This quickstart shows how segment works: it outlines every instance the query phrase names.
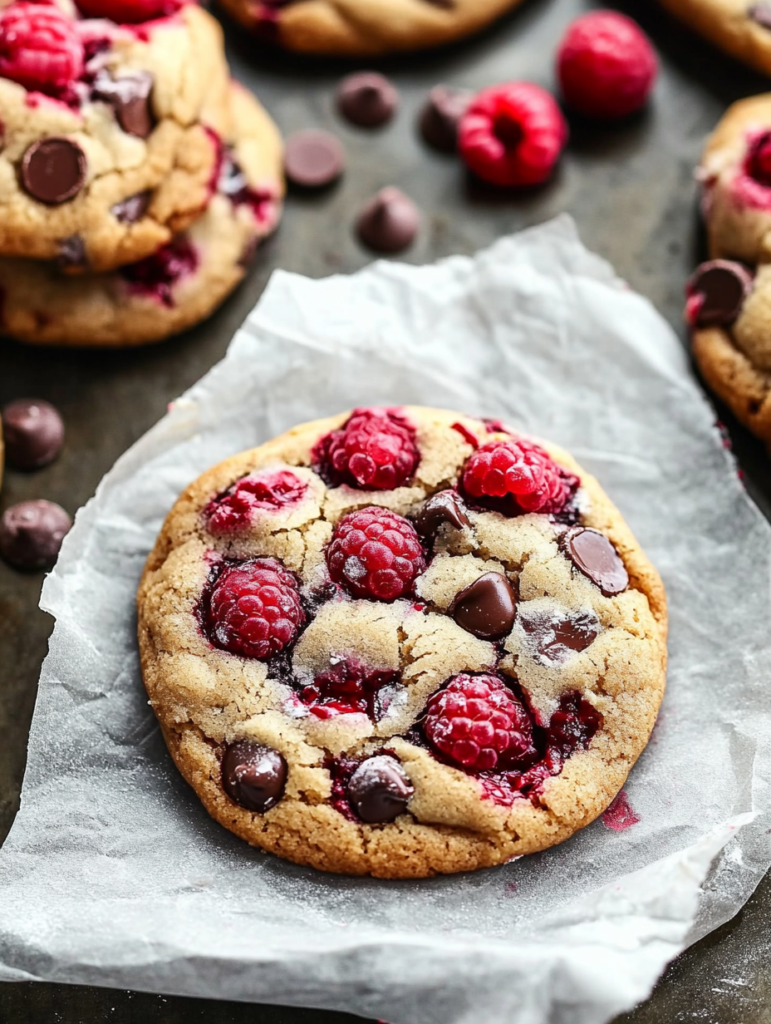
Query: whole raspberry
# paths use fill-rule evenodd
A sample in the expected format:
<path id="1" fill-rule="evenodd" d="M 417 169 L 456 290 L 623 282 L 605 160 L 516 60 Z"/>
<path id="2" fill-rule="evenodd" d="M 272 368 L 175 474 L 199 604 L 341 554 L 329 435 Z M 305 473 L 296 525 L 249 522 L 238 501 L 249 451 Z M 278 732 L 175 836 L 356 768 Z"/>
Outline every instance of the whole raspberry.
<path id="1" fill-rule="evenodd" d="M 557 57 L 557 71 L 563 96 L 568 106 L 590 117 L 605 119 L 623 118 L 640 109 L 645 103 L 653 86 L 657 71 L 657 59 L 650 41 L 634 21 L 618 12 L 600 10 L 581 16 L 571 24 L 561 42 Z"/>
<path id="2" fill-rule="evenodd" d="M 387 509 L 373 506 L 347 514 L 338 524 L 326 554 L 330 576 L 336 582 L 342 583 L 354 597 L 386 601 L 393 601 L 409 592 L 415 579 L 425 568 L 424 554 L 416 531 L 407 519 Z"/>
<path id="3" fill-rule="evenodd" d="M 389 490 L 403 485 L 412 477 L 420 459 L 420 454 L 415 441 L 415 432 L 401 416 L 392 409 L 355 409 L 344 426 L 322 438 L 315 447 L 312 456 L 314 464 L 319 466 L 320 471 L 333 485 L 346 484 L 355 488 L 374 490 Z"/>
<path id="4" fill-rule="evenodd" d="M 204 516 L 211 531 L 216 534 L 227 534 L 246 529 L 250 524 L 257 509 L 280 509 L 300 500 L 307 491 L 307 484 L 290 471 L 277 470 L 244 477 L 236 482 L 226 493 L 210 502 L 204 511 Z"/>
<path id="5" fill-rule="evenodd" d="M 771 132 L 765 131 L 755 136 L 749 143 L 744 165 L 745 173 L 762 185 L 771 188 Z"/>
<path id="6" fill-rule="evenodd" d="M 567 139 L 567 125 L 557 103 L 549 93 L 534 84 L 515 82 L 482 90 L 473 100 L 461 120 L 459 128 L 459 150 L 468 167 L 482 179 L 498 186 L 524 186 L 542 183 L 550 177 Z"/>
<path id="7" fill-rule="evenodd" d="M 0 76 L 14 81 L 28 89 L 55 94 L 78 79 L 84 71 L 84 49 L 73 23 L 58 7 L 18 1 L 3 9 L 0 15 Z"/>
<path id="8" fill-rule="evenodd" d="M 461 480 L 462 488 L 466 494 L 509 514 L 536 512 L 555 515 L 564 508 L 578 483 L 577 479 L 564 472 L 543 449 L 533 443 L 520 439 L 506 441 L 496 441 L 485 444 L 470 456 L 465 465 Z M 494 499 L 491 503 L 485 499 Z"/>
<path id="9" fill-rule="evenodd" d="M 78 8 L 87 18 L 106 18 L 119 23 L 133 24 L 174 14 L 183 4 L 185 0 L 76 0 Z"/>
<path id="10" fill-rule="evenodd" d="M 535 756 L 532 734 L 532 723 L 528 712 L 501 680 L 493 675 L 471 675 L 463 673 L 455 676 L 443 690 L 433 695 L 428 703 L 424 727 L 429 742 L 441 753 L 460 766 L 476 771 L 508 770 L 518 763 L 522 764 Z"/>
<path id="11" fill-rule="evenodd" d="M 305 620 L 295 577 L 274 559 L 257 559 L 225 567 L 204 602 L 204 624 L 209 638 L 214 645 L 233 654 L 264 660 L 277 654 L 293 642 Z"/>

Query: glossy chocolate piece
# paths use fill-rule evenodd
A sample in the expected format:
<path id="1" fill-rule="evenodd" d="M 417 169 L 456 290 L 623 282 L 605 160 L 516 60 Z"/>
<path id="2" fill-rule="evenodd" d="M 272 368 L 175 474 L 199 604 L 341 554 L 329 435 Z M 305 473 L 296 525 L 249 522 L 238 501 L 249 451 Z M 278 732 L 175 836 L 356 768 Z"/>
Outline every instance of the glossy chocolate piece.
<path id="1" fill-rule="evenodd" d="M 49 464 L 60 454 L 64 439 L 64 426 L 61 416 L 54 406 L 44 400 L 30 399 L 19 399 L 8 404 L 2 411 L 2 422 L 6 461 L 15 469 L 34 470 Z"/>
<path id="2" fill-rule="evenodd" d="M 507 635 L 512 629 L 516 615 L 516 600 L 514 592 L 507 578 L 501 574 L 494 572 L 487 572 L 458 594 L 450 610 L 457 624 L 473 635 L 484 640 L 495 641 Z"/>
<path id="3" fill-rule="evenodd" d="M 457 147 L 458 125 L 470 102 L 472 93 L 439 85 L 431 90 L 421 113 L 419 124 L 421 135 L 425 142 L 433 148 L 443 152 L 454 153 Z"/>
<path id="4" fill-rule="evenodd" d="M 285 142 L 284 164 L 287 177 L 292 183 L 304 188 L 319 188 L 329 185 L 342 174 L 345 164 L 345 156 L 342 146 L 336 137 L 324 131 L 316 130 L 295 132 Z"/>
<path id="5" fill-rule="evenodd" d="M 393 187 L 386 187 L 368 202 L 360 214 L 357 223 L 357 232 L 362 242 L 372 250 L 384 253 L 395 253 L 408 248 L 414 240 L 420 225 L 420 214 L 414 203 L 399 190 Z"/>
<path id="6" fill-rule="evenodd" d="M 599 619 L 591 609 L 586 609 L 576 612 L 529 608 L 527 604 L 521 604 L 518 609 L 517 620 L 526 634 L 527 644 L 534 659 L 542 664 L 549 665 L 558 664 L 566 660 L 573 654 L 583 651 L 593 643 L 600 631 Z"/>
<path id="7" fill-rule="evenodd" d="M 111 212 L 116 219 L 121 223 L 132 224 L 138 222 L 145 214 L 151 202 L 152 194 L 150 190 L 145 190 L 118 202 L 111 208 Z"/>
<path id="8" fill-rule="evenodd" d="M 686 293 L 690 300 L 696 299 L 695 310 L 693 318 L 697 327 L 728 326 L 736 320 L 746 299 L 752 290 L 753 278 L 749 271 L 741 264 L 734 261 L 718 259 L 705 262 L 698 267 L 688 282 L 686 288 Z"/>
<path id="9" fill-rule="evenodd" d="M 624 591 L 629 583 L 629 576 L 622 560 L 610 540 L 603 534 L 591 528 L 577 527 L 570 530 L 564 535 L 563 542 L 564 549 L 578 569 L 600 588 L 605 596 L 612 596 Z"/>
<path id="10" fill-rule="evenodd" d="M 48 205 L 58 205 L 74 197 L 81 189 L 85 181 L 87 168 L 86 158 L 82 149 L 74 140 L 61 136 L 49 136 L 30 145 L 25 152 L 21 164 L 20 172 L 21 182 L 25 190 L 32 198 Z"/>
<path id="11" fill-rule="evenodd" d="M 398 93 L 392 83 L 382 75 L 375 72 L 360 72 L 348 76 L 342 80 L 337 91 L 337 105 L 342 115 L 350 122 L 358 126 L 371 128 L 380 126 L 392 118 L 398 106 Z"/>
<path id="12" fill-rule="evenodd" d="M 87 255 L 84 241 L 80 235 L 75 234 L 58 242 L 58 249 L 57 262 L 61 269 L 76 268 L 84 268 L 87 264 Z"/>
<path id="13" fill-rule="evenodd" d="M 56 560 L 63 540 L 73 523 L 66 511 L 57 504 L 42 499 L 22 502 L 8 508 L 0 520 L 0 556 L 11 565 L 22 570 L 34 570 L 51 568 Z"/>
<path id="14" fill-rule="evenodd" d="M 387 755 L 377 755 L 364 761 L 357 767 L 348 783 L 347 792 L 350 803 L 357 814 L 365 823 L 384 823 L 392 821 L 406 810 L 408 802 L 414 792 L 414 788 L 400 764 L 395 758 Z"/>
<path id="15" fill-rule="evenodd" d="M 126 133 L 142 138 L 148 137 L 153 129 L 155 123 L 152 113 L 150 99 L 154 81 L 153 75 L 146 71 L 140 71 L 115 79 L 107 71 L 102 71 L 97 74 L 93 89 L 93 97 L 110 104 L 121 127 Z"/>
<path id="16" fill-rule="evenodd" d="M 422 537 L 429 538 L 435 536 L 441 526 L 446 523 L 459 530 L 471 524 L 463 502 L 457 493 L 451 490 L 445 490 L 435 494 L 422 505 L 414 520 L 415 529 Z"/>
<path id="17" fill-rule="evenodd" d="M 228 746 L 222 759 L 222 785 L 228 796 L 242 807 L 258 813 L 264 813 L 277 804 L 283 796 L 287 775 L 287 764 L 283 756 L 273 748 L 248 741 L 240 741 Z"/>

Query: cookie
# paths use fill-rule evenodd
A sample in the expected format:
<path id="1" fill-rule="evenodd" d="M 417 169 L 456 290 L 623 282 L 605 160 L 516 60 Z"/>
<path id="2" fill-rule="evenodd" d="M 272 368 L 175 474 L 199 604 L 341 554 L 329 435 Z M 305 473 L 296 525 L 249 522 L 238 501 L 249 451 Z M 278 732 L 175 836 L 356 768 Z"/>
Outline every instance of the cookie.
<path id="1" fill-rule="evenodd" d="M 721 49 L 766 74 L 771 74 L 771 3 L 752 0 L 661 0 L 662 4 L 677 17 Z"/>
<path id="2" fill-rule="evenodd" d="M 119 25 L 104 19 L 79 19 L 56 6 L 16 2 L 0 11 L 0 103 L 4 141 L 0 156 L 0 255 L 57 261 L 69 272 L 104 272 L 149 256 L 192 222 L 206 206 L 218 155 L 218 139 L 229 135 L 228 75 L 220 26 L 210 15 L 191 3 L 172 16 L 132 25 Z"/>
<path id="3" fill-rule="evenodd" d="M 281 139 L 274 124 L 253 96 L 233 82 L 230 92 L 234 126 L 230 144 L 219 147 L 217 185 L 204 212 L 190 227 L 145 260 L 109 273 L 67 277 L 56 263 L 0 258 L 0 328 L 5 335 L 30 344 L 85 346 L 128 346 L 155 342 L 187 328 L 207 317 L 241 281 L 258 242 L 274 229 L 280 216 L 283 191 Z"/>
<path id="4" fill-rule="evenodd" d="M 315 54 L 363 57 L 431 47 L 451 42 L 479 31 L 519 4 L 522 0 L 277 0 L 221 0 L 223 7 L 240 23 L 291 50 Z"/>
<path id="5" fill-rule="evenodd" d="M 138 592 L 138 635 L 143 679 L 173 759 L 214 819 L 247 841 L 288 860 L 330 871 L 393 878 L 420 877 L 487 867 L 558 844 L 597 817 L 616 795 L 651 734 L 665 686 L 667 611 L 663 584 L 599 484 L 560 449 L 537 445 L 503 426 L 447 411 L 410 407 L 364 410 L 306 424 L 214 467 L 187 488 L 170 513 L 148 560 Z"/>

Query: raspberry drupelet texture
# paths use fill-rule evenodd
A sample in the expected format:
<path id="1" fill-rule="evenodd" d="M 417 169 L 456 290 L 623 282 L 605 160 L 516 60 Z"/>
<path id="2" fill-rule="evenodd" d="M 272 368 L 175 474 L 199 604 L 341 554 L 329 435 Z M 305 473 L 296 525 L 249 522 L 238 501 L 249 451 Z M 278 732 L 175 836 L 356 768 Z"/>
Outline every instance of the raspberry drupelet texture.
<path id="1" fill-rule="evenodd" d="M 327 563 L 332 580 L 342 584 L 354 597 L 385 601 L 392 601 L 409 593 L 417 576 L 425 570 L 425 558 L 418 535 L 410 522 L 396 513 L 378 506 L 372 506 L 348 514 L 339 521 L 327 551 Z"/>
<path id="2" fill-rule="evenodd" d="M 257 559 L 243 563 L 226 566 L 217 579 L 204 602 L 203 621 L 207 635 L 214 645 L 233 654 L 264 660 L 279 653 L 295 640 L 305 620 L 295 577 L 274 559 Z"/>
<path id="3" fill-rule="evenodd" d="M 73 83 L 84 73 L 84 48 L 72 21 L 56 6 L 25 2 L 16 2 L 5 8 L 0 15 L 0 75 L 18 83 L 28 89 L 55 94 Z"/>
<path id="4" fill-rule="evenodd" d="M 532 734 L 532 723 L 528 712 L 501 680 L 495 676 L 459 674 L 452 679 L 446 688 L 432 696 L 428 703 L 424 726 L 426 737 L 433 746 L 450 760 L 468 770 L 477 771 L 505 770 L 531 761 L 536 755 Z"/>
<path id="5" fill-rule="evenodd" d="M 460 123 L 459 132 L 459 150 L 468 167 L 483 180 L 499 186 L 523 186 L 540 184 L 550 177 L 567 140 L 568 132 L 566 122 L 554 98 L 540 87 L 523 81 L 483 89 L 470 104 Z"/>
<path id="6" fill-rule="evenodd" d="M 77 6 L 84 15 L 90 18 L 106 18 L 119 23 L 133 24 L 171 15 L 175 13 L 182 7 L 185 0 L 77 0 Z"/>
<path id="7" fill-rule="evenodd" d="M 318 465 L 323 476 L 334 485 L 346 484 L 355 488 L 375 490 L 388 490 L 402 486 L 411 479 L 421 458 L 415 440 L 415 432 L 401 415 L 391 409 L 356 409 L 344 425 L 321 439 L 314 449 L 313 462 Z"/>
<path id="8" fill-rule="evenodd" d="M 655 81 L 657 70 L 657 59 L 649 39 L 632 19 L 613 11 L 595 11 L 578 18 L 568 29 L 558 49 L 557 68 L 562 93 L 567 104 L 573 109 L 590 117 L 605 119 L 623 118 L 638 110 L 645 104 Z"/>
<path id="9" fill-rule="evenodd" d="M 211 501 L 204 511 L 204 517 L 210 530 L 216 534 L 225 534 L 238 532 L 248 528 L 258 510 L 278 510 L 300 501 L 307 492 L 307 484 L 290 471 L 276 470 L 245 477 L 237 482 L 223 495 Z"/>
<path id="10" fill-rule="evenodd" d="M 477 449 L 466 462 L 461 479 L 462 490 L 470 497 L 483 503 L 491 503 L 497 510 L 511 514 L 537 512 L 553 515 L 563 510 L 578 483 L 576 478 L 564 472 L 542 448 L 523 439 L 511 440 L 490 442 Z"/>

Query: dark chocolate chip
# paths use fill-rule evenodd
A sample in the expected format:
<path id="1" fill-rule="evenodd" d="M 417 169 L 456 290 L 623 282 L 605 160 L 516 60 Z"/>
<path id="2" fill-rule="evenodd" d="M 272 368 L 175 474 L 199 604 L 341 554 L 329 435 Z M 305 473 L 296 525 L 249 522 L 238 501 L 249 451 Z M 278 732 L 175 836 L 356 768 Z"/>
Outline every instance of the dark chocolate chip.
<path id="1" fill-rule="evenodd" d="M 154 126 L 154 120 L 151 109 L 150 96 L 154 83 L 153 75 L 146 71 L 140 71 L 115 79 L 107 71 L 102 71 L 97 74 L 93 88 L 93 97 L 108 103 L 112 106 L 119 124 L 126 133 L 142 138 L 148 137 Z"/>
<path id="2" fill-rule="evenodd" d="M 21 163 L 21 181 L 24 188 L 34 199 L 49 205 L 57 205 L 70 199 L 79 192 L 85 181 L 87 166 L 85 154 L 79 145 L 71 139 L 60 136 L 50 136 L 34 143 L 27 148 Z"/>
<path id="3" fill-rule="evenodd" d="M 398 761 L 387 755 L 377 755 L 362 762 L 353 773 L 348 784 L 347 791 L 350 803 L 360 818 L 366 823 L 383 823 L 392 821 L 406 809 L 409 800 L 414 792 L 414 788 Z"/>
<path id="4" fill-rule="evenodd" d="M 111 212 L 116 219 L 121 223 L 132 224 L 140 220 L 146 212 L 149 206 L 152 196 L 150 189 L 125 198 L 111 207 Z"/>
<path id="5" fill-rule="evenodd" d="M 337 91 L 337 102 L 339 110 L 348 121 L 360 127 L 377 127 L 391 119 L 398 106 L 398 92 L 390 81 L 380 74 L 373 72 L 360 72 L 348 76 L 342 80 Z"/>
<path id="6" fill-rule="evenodd" d="M 60 454 L 64 439 L 64 426 L 59 412 L 49 402 L 33 399 L 19 399 L 8 404 L 2 411 L 2 424 L 6 458 L 10 466 L 23 470 L 38 469 L 52 462 Z"/>
<path id="7" fill-rule="evenodd" d="M 698 267 L 686 285 L 686 294 L 689 299 L 696 299 L 692 318 L 696 326 L 702 327 L 715 326 L 727 326 L 734 322 L 741 311 L 743 305 L 753 286 L 753 278 L 749 271 L 741 264 L 733 261 L 718 259 L 705 262 Z"/>
<path id="8" fill-rule="evenodd" d="M 516 600 L 514 592 L 507 578 L 501 574 L 493 572 L 487 572 L 457 595 L 450 610 L 457 624 L 480 639 L 494 641 L 506 636 L 511 630 L 516 617 Z"/>
<path id="9" fill-rule="evenodd" d="M 472 93 L 439 85 L 431 90 L 421 113 L 419 125 L 422 137 L 432 147 L 444 152 L 455 152 L 457 147 L 458 125 L 470 102 Z"/>
<path id="10" fill-rule="evenodd" d="M 762 2 L 754 4 L 750 7 L 747 13 L 749 18 L 754 21 L 760 26 L 766 29 L 771 29 L 771 4 Z"/>
<path id="11" fill-rule="evenodd" d="M 50 568 L 56 560 L 64 538 L 73 523 L 65 510 L 55 503 L 41 499 L 21 502 L 7 509 L 0 521 L 0 554 L 8 563 L 17 568 L 27 570 Z"/>
<path id="12" fill-rule="evenodd" d="M 362 210 L 357 221 L 357 232 L 363 243 L 375 251 L 386 253 L 394 253 L 407 248 L 413 241 L 420 225 L 420 215 L 414 203 L 399 190 L 393 187 L 388 187 L 381 190 Z"/>
<path id="13" fill-rule="evenodd" d="M 283 756 L 273 748 L 247 741 L 241 741 L 227 746 L 222 763 L 222 784 L 227 795 L 242 807 L 263 814 L 277 804 L 283 795 L 287 776 L 287 764 Z"/>
<path id="14" fill-rule="evenodd" d="M 339 177 L 345 167 L 345 156 L 342 146 L 335 136 L 321 130 L 309 130 L 294 133 L 286 140 L 284 162 L 286 175 L 293 184 L 306 188 L 319 188 L 330 184 Z"/>
<path id="15" fill-rule="evenodd" d="M 78 267 L 83 269 L 87 264 L 87 255 L 84 241 L 80 235 L 76 234 L 61 240 L 58 244 L 57 264 L 63 269 Z"/>
<path id="16" fill-rule="evenodd" d="M 546 665 L 557 664 L 564 661 L 573 653 L 582 651 L 589 647 L 600 632 L 600 623 L 595 613 L 589 609 L 573 613 L 530 608 L 525 604 L 518 607 L 517 621 L 522 627 L 527 637 L 528 645 L 535 660 Z"/>
<path id="17" fill-rule="evenodd" d="M 623 562 L 612 543 L 605 535 L 594 529 L 581 527 L 576 527 L 567 531 L 563 538 L 563 546 L 577 568 L 599 587 L 606 596 L 612 596 L 625 590 L 629 582 L 628 574 Z"/>
<path id="18" fill-rule="evenodd" d="M 456 491 L 446 490 L 435 494 L 422 505 L 415 518 L 415 528 L 420 535 L 427 538 L 434 536 L 443 524 L 447 523 L 458 529 L 469 526 L 470 522 L 463 503 Z"/>

